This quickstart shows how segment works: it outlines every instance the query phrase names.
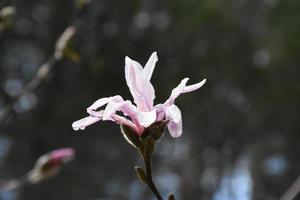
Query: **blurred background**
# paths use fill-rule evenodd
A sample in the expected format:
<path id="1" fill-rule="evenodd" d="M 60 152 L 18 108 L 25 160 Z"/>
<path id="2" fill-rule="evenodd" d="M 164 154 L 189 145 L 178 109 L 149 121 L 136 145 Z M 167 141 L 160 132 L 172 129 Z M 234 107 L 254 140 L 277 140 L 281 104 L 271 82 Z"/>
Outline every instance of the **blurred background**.
<path id="1" fill-rule="evenodd" d="M 279 199 L 300 175 L 300 126 L 299 121 L 300 101 L 300 11 L 300 1 L 294 0 L 179 0 L 149 1 L 93 0 L 89 2 L 69 0 L 8 0 L 0 2 L 1 8 L 13 6 L 16 12 L 7 19 L 0 21 L 0 180 L 6 180 L 19 177 L 29 171 L 40 156 L 56 148 L 71 147 L 76 148 L 77 158 L 62 169 L 61 173 L 46 181 L 14 191 L 0 193 L 0 200 L 119 200 L 154 199 L 148 189 L 137 180 L 133 166 L 142 163 L 135 149 L 128 145 L 121 135 L 119 127 L 110 122 L 98 123 L 80 132 L 72 131 L 71 122 L 86 116 L 85 109 L 98 98 L 120 94 L 126 99 L 132 99 L 124 78 L 124 57 L 128 56 L 144 65 L 153 51 L 157 51 L 159 59 L 151 81 L 156 89 L 156 103 L 163 102 L 184 77 L 189 77 L 192 84 L 207 77 L 207 84 L 198 91 L 180 96 L 175 103 L 182 109 L 184 130 L 182 137 L 175 139 L 168 134 L 159 142 L 153 162 L 154 179 L 163 195 L 174 192 L 177 199 L 206 200 L 268 200 Z M 53 59 L 56 41 L 71 23 L 78 29 L 68 44 L 68 49 L 62 59 Z M 32 80 L 45 62 L 52 66 L 37 86 L 24 92 L 28 83 Z"/>

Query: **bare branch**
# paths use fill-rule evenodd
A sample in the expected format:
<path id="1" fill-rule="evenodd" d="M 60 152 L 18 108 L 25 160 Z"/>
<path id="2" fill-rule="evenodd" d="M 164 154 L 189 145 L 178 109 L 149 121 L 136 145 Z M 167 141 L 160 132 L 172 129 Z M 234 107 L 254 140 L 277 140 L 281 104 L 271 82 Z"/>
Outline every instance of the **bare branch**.
<path id="1" fill-rule="evenodd" d="M 300 176 L 298 176 L 298 177 L 287 190 L 280 199 L 281 200 L 291 200 L 295 199 L 295 198 L 300 191 Z"/>
<path id="2" fill-rule="evenodd" d="M 78 16 L 75 14 L 74 18 L 69 25 L 58 38 L 55 44 L 54 51 L 52 55 L 50 55 L 46 62 L 41 65 L 38 70 L 35 77 L 26 85 L 20 93 L 20 94 L 13 98 L 11 102 L 6 105 L 1 111 L 0 109 L 0 121 L 2 121 L 6 119 L 9 115 L 11 113 L 14 111 L 13 107 L 14 103 L 18 101 L 22 96 L 28 93 L 32 93 L 48 76 L 56 62 L 60 60 L 68 53 L 70 54 L 70 48 L 69 50 L 68 48 L 68 44 L 76 32 L 77 28 L 76 25 L 71 25 L 78 21 L 78 19 L 81 15 L 78 14 Z M 89 1 L 84 0 L 83 2 L 84 2 L 80 8 L 76 8 L 76 13 L 80 13 L 83 8 L 89 4 Z M 73 60 L 78 60 L 78 56 L 76 55 L 77 57 L 72 59 Z M 78 27 L 78 23 L 76 23 L 77 25 Z M 74 52 L 71 52 L 72 53 L 74 54 Z"/>

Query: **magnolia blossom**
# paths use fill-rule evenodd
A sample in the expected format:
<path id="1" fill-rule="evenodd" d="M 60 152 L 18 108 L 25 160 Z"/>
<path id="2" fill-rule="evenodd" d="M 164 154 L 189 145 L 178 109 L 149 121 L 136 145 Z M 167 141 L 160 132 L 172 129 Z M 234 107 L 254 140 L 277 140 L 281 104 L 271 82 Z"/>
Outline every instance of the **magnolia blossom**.
<path id="1" fill-rule="evenodd" d="M 155 91 L 150 81 L 152 75 L 155 67 L 155 65 L 158 60 L 156 51 L 150 57 L 144 68 L 137 62 L 127 57 L 125 59 L 125 74 L 126 82 L 133 97 L 135 105 L 128 100 L 125 100 L 119 95 L 99 99 L 86 109 L 89 116 L 74 122 L 72 126 L 74 130 L 84 129 L 88 126 L 100 120 L 111 120 L 118 124 L 126 125 L 132 128 L 140 137 L 143 133 L 145 128 L 149 127 L 153 123 L 165 120 L 168 123 L 167 126 L 172 137 L 179 137 L 182 133 L 182 117 L 180 109 L 175 104 L 176 98 L 181 94 L 191 92 L 200 88 L 207 81 L 205 79 L 198 83 L 187 86 L 188 78 L 184 78 L 177 87 L 173 89 L 169 98 L 162 104 L 154 105 Z M 120 116 L 117 112 L 124 113 Z"/>

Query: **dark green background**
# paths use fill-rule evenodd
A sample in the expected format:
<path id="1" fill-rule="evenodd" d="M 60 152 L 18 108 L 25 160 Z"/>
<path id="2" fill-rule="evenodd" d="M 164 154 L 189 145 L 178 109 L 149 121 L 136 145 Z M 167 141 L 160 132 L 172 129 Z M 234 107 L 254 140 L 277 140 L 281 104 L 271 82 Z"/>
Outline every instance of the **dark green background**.
<path id="1" fill-rule="evenodd" d="M 163 194 L 175 192 L 177 199 L 192 200 L 204 199 L 222 200 L 242 198 L 234 195 L 242 190 L 242 186 L 248 187 L 250 200 L 277 200 L 300 174 L 299 147 L 300 53 L 300 1 L 296 0 L 156 0 L 150 1 L 92 0 L 90 4 L 80 16 L 78 30 L 71 44 L 72 49 L 80 54 L 81 60 L 78 64 L 67 59 L 57 62 L 47 79 L 33 92 L 36 102 L 31 107 L 32 99 L 25 99 L 25 106 L 17 102 L 16 112 L 0 123 L 0 151 L 0 176 L 3 180 L 18 177 L 30 170 L 39 156 L 53 149 L 67 146 L 74 147 L 77 152 L 77 159 L 66 166 L 58 176 L 34 186 L 28 186 L 12 194 L 23 200 L 42 200 L 153 199 L 150 193 L 135 177 L 134 166 L 141 163 L 137 153 L 121 136 L 118 125 L 108 122 L 99 123 L 81 132 L 71 130 L 71 122 L 86 116 L 85 109 L 98 98 L 120 94 L 126 99 L 131 99 L 124 77 L 124 57 L 128 56 L 144 65 L 152 51 L 157 51 L 159 58 L 152 82 L 156 90 L 156 103 L 163 102 L 182 78 L 189 77 L 192 84 L 207 77 L 207 84 L 198 91 L 180 96 L 176 102 L 183 112 L 184 133 L 180 139 L 174 139 L 167 133 L 157 147 L 153 165 L 155 180 Z M 17 12 L 11 21 L 11 26 L 0 33 L 0 109 L 10 102 L 7 86 L 9 79 L 24 85 L 34 77 L 38 68 L 52 53 L 56 39 L 74 19 L 74 2 L 70 0 L 10 0 L 3 3 L 16 7 Z M 239 176 L 246 179 L 248 184 L 231 184 L 223 179 L 236 180 Z M 14 199 L 1 195 L 1 199 Z"/>

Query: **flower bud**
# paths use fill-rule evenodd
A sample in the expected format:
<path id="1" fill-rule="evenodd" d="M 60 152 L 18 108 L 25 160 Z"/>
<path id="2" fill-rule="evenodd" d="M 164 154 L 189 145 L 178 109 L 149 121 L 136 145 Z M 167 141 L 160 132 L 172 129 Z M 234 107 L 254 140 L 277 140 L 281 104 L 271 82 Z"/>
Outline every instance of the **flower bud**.
<path id="1" fill-rule="evenodd" d="M 70 148 L 63 148 L 61 149 L 55 150 L 51 152 L 40 157 L 37 161 L 33 170 L 29 172 L 28 177 L 28 182 L 33 184 L 50 177 L 56 174 L 60 169 L 62 165 L 74 159 L 75 153 L 74 154 L 74 149 Z"/>

